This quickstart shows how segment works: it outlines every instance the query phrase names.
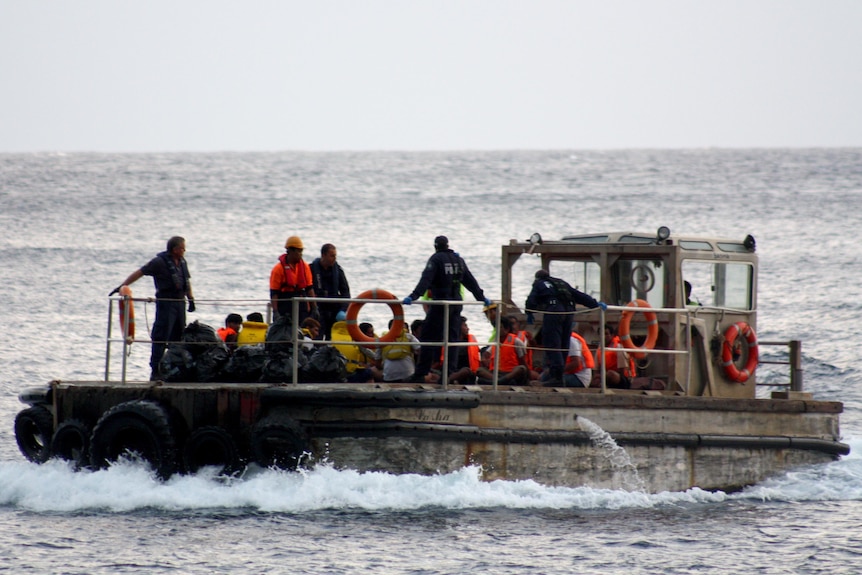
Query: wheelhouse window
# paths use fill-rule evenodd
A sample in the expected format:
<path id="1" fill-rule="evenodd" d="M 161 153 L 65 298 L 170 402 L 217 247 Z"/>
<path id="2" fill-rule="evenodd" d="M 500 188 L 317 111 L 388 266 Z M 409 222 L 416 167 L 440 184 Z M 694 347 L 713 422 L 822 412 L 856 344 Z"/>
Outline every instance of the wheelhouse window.
<path id="1" fill-rule="evenodd" d="M 690 305 L 695 305 L 742 310 L 751 310 L 753 302 L 752 294 L 753 282 L 753 267 L 746 263 L 722 263 L 693 260 L 684 260 L 682 264 L 683 279 L 691 285 Z"/>
<path id="2" fill-rule="evenodd" d="M 651 307 L 657 308 L 666 307 L 666 271 L 667 267 L 661 259 L 619 259 L 611 267 L 611 275 L 613 283 L 612 292 L 615 305 L 624 305 L 636 299 L 640 299 L 649 303 Z"/>
<path id="3" fill-rule="evenodd" d="M 560 278 L 566 281 L 573 287 L 589 295 L 598 300 L 601 300 L 601 273 L 600 266 L 593 260 L 555 260 L 550 262 L 549 271 L 552 276 Z"/>

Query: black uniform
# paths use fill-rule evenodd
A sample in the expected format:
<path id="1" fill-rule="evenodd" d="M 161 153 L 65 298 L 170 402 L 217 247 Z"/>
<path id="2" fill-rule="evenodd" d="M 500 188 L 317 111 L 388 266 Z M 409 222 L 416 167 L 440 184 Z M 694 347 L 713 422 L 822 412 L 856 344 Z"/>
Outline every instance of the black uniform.
<path id="1" fill-rule="evenodd" d="M 544 355 L 544 363 L 549 369 L 550 380 L 562 382 L 565 362 L 567 357 L 573 322 L 573 313 L 577 303 L 594 309 L 600 305 L 594 298 L 574 288 L 562 279 L 552 277 L 539 271 L 526 302 L 526 309 L 529 313 L 533 310 L 544 311 L 542 330 L 542 347 L 546 348 Z"/>
<path id="2" fill-rule="evenodd" d="M 159 363 L 165 351 L 167 342 L 176 342 L 180 340 L 186 324 L 186 315 L 185 300 L 190 288 L 190 276 L 186 261 L 183 257 L 177 266 L 171 254 L 166 251 L 160 253 L 140 269 L 144 275 L 153 277 L 156 291 L 156 309 L 151 336 L 152 346 L 150 364 L 153 375 L 158 373 Z"/>
<path id="3" fill-rule="evenodd" d="M 430 257 L 417 285 L 409 297 L 416 300 L 428 291 L 431 300 L 461 300 L 461 286 L 466 287 L 478 301 L 484 301 L 484 293 L 462 258 L 448 247 L 448 243 L 436 243 L 438 251 Z M 444 306 L 429 306 L 422 329 L 422 341 L 443 341 L 444 322 L 446 310 Z M 430 372 L 432 363 L 440 357 L 440 346 L 422 346 L 414 378 L 420 379 Z M 457 342 L 460 338 L 460 320 L 462 305 L 452 305 L 448 307 L 449 323 L 448 342 Z M 448 371 L 452 372 L 458 370 L 458 347 L 450 347 Z"/>
<path id="4" fill-rule="evenodd" d="M 312 271 L 314 292 L 316 297 L 351 298 L 348 282 L 343 270 L 337 262 L 329 268 L 324 268 L 321 264 L 320 258 L 316 258 L 310 265 Z M 349 303 L 328 303 L 318 302 L 321 326 L 321 332 L 327 340 L 331 338 L 331 329 L 336 320 L 338 312 L 347 310 Z"/>

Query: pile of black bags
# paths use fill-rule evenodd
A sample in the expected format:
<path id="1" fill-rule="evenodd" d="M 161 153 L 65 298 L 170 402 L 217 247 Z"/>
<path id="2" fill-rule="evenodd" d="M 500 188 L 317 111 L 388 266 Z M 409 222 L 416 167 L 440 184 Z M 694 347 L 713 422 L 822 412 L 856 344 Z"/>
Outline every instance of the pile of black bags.
<path id="1" fill-rule="evenodd" d="M 301 344 L 294 358 L 293 330 L 286 317 L 283 321 L 276 321 L 268 328 L 265 344 L 239 346 L 232 353 L 211 326 L 194 321 L 185 328 L 180 342 L 169 345 L 160 363 L 160 377 L 169 382 L 180 382 L 293 383 L 293 370 L 296 363 L 298 370 L 298 383 L 320 383 L 345 381 L 347 359 L 335 348 L 329 345 L 315 345 L 307 349 Z"/>

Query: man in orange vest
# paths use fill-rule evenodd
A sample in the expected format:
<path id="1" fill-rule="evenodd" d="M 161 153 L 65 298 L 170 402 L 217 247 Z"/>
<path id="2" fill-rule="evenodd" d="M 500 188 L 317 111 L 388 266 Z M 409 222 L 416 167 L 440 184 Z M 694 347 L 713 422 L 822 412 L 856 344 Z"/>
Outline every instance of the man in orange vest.
<path id="1" fill-rule="evenodd" d="M 272 306 L 276 319 L 282 316 L 290 316 L 292 312 L 292 298 L 306 296 L 315 297 L 313 286 L 313 276 L 309 265 L 302 258 L 304 247 L 301 239 L 297 236 L 289 236 L 285 244 L 286 253 L 281 255 L 271 271 L 269 286 Z M 317 308 L 316 303 L 304 303 L 299 306 L 298 326 L 308 315 L 317 315 Z"/>

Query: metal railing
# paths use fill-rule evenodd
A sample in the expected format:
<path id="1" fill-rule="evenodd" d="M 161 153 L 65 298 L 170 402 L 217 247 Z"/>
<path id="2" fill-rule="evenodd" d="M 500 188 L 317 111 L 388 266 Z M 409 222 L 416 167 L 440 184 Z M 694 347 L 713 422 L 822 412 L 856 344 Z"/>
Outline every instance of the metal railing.
<path id="1" fill-rule="evenodd" d="M 496 390 L 498 386 L 501 342 L 497 339 L 489 342 L 449 341 L 450 325 L 449 308 L 454 305 L 460 306 L 483 305 L 482 302 L 451 300 L 418 300 L 413 305 L 419 306 L 444 306 L 443 321 L 443 339 L 439 341 L 419 341 L 420 346 L 443 347 L 443 359 L 439 383 L 444 389 L 448 388 L 450 372 L 449 367 L 449 349 L 453 347 L 495 347 L 494 364 L 490 370 L 493 374 L 492 387 Z M 309 341 L 300 339 L 299 305 L 306 303 L 343 303 L 396 305 L 404 308 L 400 300 L 346 298 L 298 297 L 292 299 L 292 333 L 296 335 L 291 340 L 271 343 L 292 343 L 295 358 L 301 345 L 351 345 L 371 347 L 385 347 L 392 342 L 369 341 L 313 340 Z M 132 342 L 153 344 L 152 339 L 130 338 L 128 332 L 129 322 L 132 306 L 126 304 L 122 324 L 126 329 L 117 340 L 113 335 L 113 301 L 124 300 L 128 303 L 155 303 L 155 298 L 131 298 L 127 296 L 109 297 L 106 344 L 105 381 L 110 381 L 112 344 L 122 343 L 122 355 L 121 381 L 126 383 L 129 353 Z M 770 387 L 789 387 L 791 391 L 803 391 L 803 371 L 801 365 L 801 343 L 798 339 L 785 342 L 773 341 L 757 342 L 761 346 L 787 346 L 789 350 L 789 361 L 762 360 L 758 364 L 776 364 L 789 366 L 790 381 L 786 383 L 757 384 Z M 683 349 L 673 349 L 621 348 L 627 353 L 686 355 L 685 380 L 685 390 L 687 394 L 691 383 L 692 367 L 692 342 L 691 329 L 686 328 Z M 607 376 L 604 358 L 607 349 L 603 335 L 607 317 L 605 309 L 575 311 L 575 319 L 582 314 L 599 312 L 599 341 L 601 393 L 607 392 Z M 608 305 L 607 311 L 619 311 L 657 313 L 686 316 L 684 325 L 691 326 L 693 313 L 690 308 L 651 308 Z M 269 300 L 212 300 L 212 302 L 222 304 L 240 301 L 267 306 L 267 321 L 271 318 L 271 304 Z M 503 313 L 497 313 L 494 333 L 499 334 Z M 299 362 L 293 362 L 293 382 L 298 382 Z M 528 349 L 544 351 L 543 347 L 532 347 Z M 197 300 L 198 305 L 206 305 L 207 301 Z M 175 342 L 161 342 L 167 345 Z"/>
<path id="2" fill-rule="evenodd" d="M 131 339 L 128 332 L 130 315 L 132 307 L 127 303 L 156 303 L 155 298 L 136 298 L 127 296 L 109 297 L 106 344 L 105 381 L 110 381 L 112 344 L 122 343 L 122 355 L 121 382 L 127 382 L 128 356 L 133 342 L 148 344 L 155 343 L 152 339 L 136 337 Z M 308 340 L 303 340 L 297 335 L 301 333 L 300 324 L 299 305 L 305 303 L 346 303 L 396 305 L 403 308 L 402 300 L 375 299 L 307 297 L 294 297 L 291 302 L 291 329 L 294 336 L 291 340 L 267 342 L 278 344 L 292 344 L 294 358 L 299 351 L 299 347 L 309 343 L 316 346 L 329 345 L 349 345 L 373 347 L 391 346 L 391 342 L 372 341 Z M 484 305 L 483 302 L 452 300 L 417 300 L 412 306 L 444 306 L 443 341 L 419 341 L 420 346 L 443 347 L 443 360 L 440 383 L 444 389 L 448 389 L 449 371 L 449 349 L 453 347 L 479 347 L 490 346 L 498 349 L 501 344 L 497 341 L 487 342 L 449 341 L 450 317 L 449 310 L 451 306 L 471 306 Z M 124 331 L 119 339 L 113 337 L 113 303 L 121 300 L 126 302 L 123 320 Z M 498 381 L 500 353 L 495 353 L 492 385 L 496 390 Z M 252 302 L 267 306 L 267 324 L 271 323 L 271 300 L 240 300 L 247 303 Z M 298 362 L 293 362 L 292 380 L 297 383 L 299 367 Z M 498 313 L 495 328 L 499 334 L 500 318 Z M 197 300 L 197 306 L 206 305 L 208 300 Z M 165 341 L 166 345 L 177 342 Z M 213 300 L 220 303 L 226 303 L 222 300 Z"/>

